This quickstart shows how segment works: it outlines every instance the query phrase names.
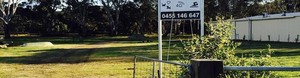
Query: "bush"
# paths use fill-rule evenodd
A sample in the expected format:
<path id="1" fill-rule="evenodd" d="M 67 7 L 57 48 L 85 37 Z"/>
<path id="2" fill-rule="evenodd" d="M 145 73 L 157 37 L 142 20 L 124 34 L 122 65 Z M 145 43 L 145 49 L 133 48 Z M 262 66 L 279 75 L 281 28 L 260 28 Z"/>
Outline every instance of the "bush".
<path id="1" fill-rule="evenodd" d="M 241 58 L 235 57 L 229 58 L 224 60 L 224 65 L 229 66 L 270 66 L 271 64 L 271 55 L 273 51 L 271 51 L 271 47 L 270 45 L 266 45 L 268 46 L 268 49 L 264 51 L 261 51 L 260 54 L 255 56 L 254 54 L 247 55 L 243 55 Z M 256 77 L 267 78 L 274 77 L 276 76 L 269 71 L 224 71 L 225 73 L 221 76 L 228 78 L 258 78 Z"/>
<path id="2" fill-rule="evenodd" d="M 183 47 L 183 51 L 181 59 L 182 64 L 183 63 L 189 63 L 190 58 L 191 59 L 216 59 L 223 60 L 225 66 L 260 66 L 271 65 L 270 58 L 270 54 L 272 53 L 270 49 L 270 45 L 268 51 L 262 51 L 260 56 L 248 55 L 246 56 L 252 56 L 250 57 L 244 57 L 240 58 L 235 56 L 235 50 L 240 44 L 241 43 L 237 43 L 230 40 L 231 38 L 234 27 L 231 23 L 231 20 L 224 20 L 224 18 L 218 17 L 215 19 L 218 21 L 214 22 L 210 21 L 211 22 L 206 23 L 206 26 L 209 33 L 208 32 L 205 36 L 199 37 L 200 36 L 195 36 L 190 40 L 186 41 L 182 41 Z M 248 77 L 252 78 L 259 77 L 269 77 L 273 76 L 270 72 L 250 71 L 224 71 L 225 73 L 220 76 L 229 78 L 234 77 L 232 78 L 238 77 L 236 78 L 244 77 Z M 184 73 L 180 75 L 186 75 L 186 72 Z M 186 71 L 186 67 L 182 70 Z"/>

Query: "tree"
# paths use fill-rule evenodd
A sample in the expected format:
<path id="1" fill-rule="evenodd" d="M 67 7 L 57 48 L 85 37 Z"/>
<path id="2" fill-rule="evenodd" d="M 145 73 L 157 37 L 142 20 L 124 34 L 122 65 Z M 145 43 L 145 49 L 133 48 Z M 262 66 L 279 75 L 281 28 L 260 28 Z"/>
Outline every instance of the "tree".
<path id="1" fill-rule="evenodd" d="M 265 2 L 265 4 L 261 7 L 263 10 L 263 12 L 270 13 L 281 13 L 286 11 L 286 7 L 284 1 L 282 0 L 275 0 L 272 2 Z"/>
<path id="2" fill-rule="evenodd" d="M 90 36 L 88 35 L 92 32 L 95 32 L 98 28 L 97 24 L 98 25 L 104 22 L 102 10 L 103 9 L 99 6 L 94 4 L 97 4 L 97 1 L 93 0 L 68 0 L 67 2 L 66 0 L 67 7 L 62 11 L 64 12 L 67 19 L 71 19 L 68 21 L 72 22 L 76 22 L 77 25 L 72 25 L 72 27 L 79 31 L 79 35 L 84 36 Z"/>
<path id="3" fill-rule="evenodd" d="M 114 35 L 118 35 L 118 26 L 120 25 L 120 21 L 119 16 L 120 18 L 120 12 L 124 4 L 125 4 L 129 1 L 127 0 L 101 0 L 101 2 L 106 12 L 106 14 L 108 18 L 109 22 L 110 21 L 109 25 L 111 26 L 111 33 L 109 34 Z"/>
<path id="4" fill-rule="evenodd" d="M 0 19 L 4 22 L 3 25 L 4 23 L 4 28 L 5 38 L 7 39 L 11 37 L 10 34 L 10 27 L 8 25 L 10 21 L 15 13 L 19 5 L 19 0 L 0 0 L 0 8 L 1 12 L 0 15 Z"/>
<path id="5" fill-rule="evenodd" d="M 141 26 L 141 22 L 139 22 L 141 19 L 141 15 L 140 11 L 135 3 L 131 2 L 129 2 L 123 6 L 120 14 L 120 22 L 122 26 L 119 27 L 119 32 L 117 33 L 122 34 L 120 33 L 125 34 L 139 34 L 140 32 Z"/>
<path id="6" fill-rule="evenodd" d="M 156 3 L 156 0 L 134 0 L 135 3 L 138 9 L 135 11 L 132 12 L 138 12 L 138 14 L 136 14 L 132 15 L 138 19 L 136 19 L 137 21 L 140 25 L 137 30 L 138 31 L 140 32 L 136 33 L 136 34 L 140 33 L 138 34 L 150 33 L 157 30 L 157 11 L 156 9 L 157 7 L 155 3 Z"/>
<path id="7" fill-rule="evenodd" d="M 90 7 L 90 4 L 88 2 L 91 0 L 68 0 L 67 3 L 68 5 L 65 11 L 70 14 L 72 14 L 73 17 L 70 18 L 73 18 L 74 21 L 78 23 L 79 27 L 78 26 L 79 30 L 78 30 L 80 35 L 82 36 L 86 36 L 87 34 L 86 35 L 87 29 L 86 25 L 87 17 L 86 19 L 87 15 L 87 9 L 89 5 Z"/>
<path id="8" fill-rule="evenodd" d="M 42 32 L 41 30 L 41 34 L 44 36 L 54 35 L 55 34 L 60 32 L 55 32 L 61 27 L 56 27 L 60 25 L 56 25 L 58 24 L 63 24 L 56 18 L 58 18 L 59 12 L 57 12 L 57 10 L 63 8 L 64 6 L 62 5 L 62 1 L 60 0 L 36 0 L 37 4 L 38 2 L 39 4 L 38 6 L 34 8 L 36 10 L 37 14 L 37 16 L 39 16 L 38 20 L 35 20 L 41 23 L 42 24 L 41 26 L 43 30 Z M 53 33 L 48 33 L 48 32 L 52 32 Z"/>

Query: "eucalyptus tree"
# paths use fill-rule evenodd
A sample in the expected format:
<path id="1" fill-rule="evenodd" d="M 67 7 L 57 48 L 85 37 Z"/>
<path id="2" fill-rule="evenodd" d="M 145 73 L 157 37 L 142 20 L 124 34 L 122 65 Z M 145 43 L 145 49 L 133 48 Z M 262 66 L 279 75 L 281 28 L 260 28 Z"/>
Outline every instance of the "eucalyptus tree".
<path id="1" fill-rule="evenodd" d="M 293 4 L 294 3 L 295 12 L 296 10 L 297 12 L 300 11 L 300 0 L 294 0 Z"/>
<path id="2" fill-rule="evenodd" d="M 269 2 L 265 2 L 265 3 L 262 8 L 264 12 L 271 13 L 276 13 L 291 12 L 296 12 L 300 11 L 300 1 L 298 0 L 276 0 Z"/>
<path id="3" fill-rule="evenodd" d="M 285 0 L 283 1 L 286 7 L 286 11 L 289 12 L 296 12 L 300 10 L 299 7 L 300 9 L 300 1 L 298 0 Z"/>
<path id="4" fill-rule="evenodd" d="M 136 30 L 140 31 L 138 33 L 142 34 L 146 33 L 150 33 L 157 30 L 157 4 L 156 5 L 157 1 L 156 3 L 157 0 L 134 0 L 134 2 L 135 2 L 138 9 L 137 11 L 133 11 L 139 13 L 134 16 L 138 17 L 138 22 L 142 25 L 138 27 L 140 28 Z"/>
<path id="5" fill-rule="evenodd" d="M 5 36 L 6 39 L 11 37 L 10 34 L 10 27 L 8 25 L 10 21 L 15 13 L 19 5 L 19 2 L 21 1 L 17 0 L 0 0 L 0 9 L 1 13 L 0 14 L 0 18 L 3 22 L 4 26 L 4 30 Z"/>
<path id="6" fill-rule="evenodd" d="M 30 2 L 34 4 L 36 7 L 33 8 L 36 13 L 35 17 L 36 16 L 40 17 L 39 18 L 35 18 L 35 22 L 40 23 L 39 28 L 40 26 L 41 30 L 40 33 L 44 36 L 54 35 L 55 34 L 59 33 L 58 29 L 59 30 L 61 30 L 61 27 L 59 26 L 66 26 L 64 25 L 57 25 L 60 24 L 64 24 L 58 19 L 57 19 L 59 15 L 61 15 L 62 14 L 58 11 L 65 7 L 62 3 L 64 3 L 63 0 L 31 0 Z M 62 27 L 65 28 L 67 27 Z M 49 33 L 50 32 L 52 33 Z"/>
<path id="7" fill-rule="evenodd" d="M 67 8 L 64 10 L 66 14 L 64 15 L 70 15 L 72 16 L 67 18 L 71 18 L 73 22 L 76 22 L 78 27 L 74 27 L 78 29 L 80 35 L 84 36 L 86 32 L 85 26 L 86 24 L 86 19 L 87 13 L 86 15 L 87 11 L 86 13 L 87 10 L 86 10 L 88 6 L 88 4 L 87 4 L 89 0 L 69 0 L 65 3 L 67 4 Z"/>
<path id="8" fill-rule="evenodd" d="M 106 15 L 107 16 L 109 21 L 109 26 L 110 24 L 111 28 L 110 34 L 113 35 L 118 35 L 119 32 L 118 32 L 120 24 L 120 11 L 121 11 L 123 6 L 128 2 L 130 1 L 128 0 L 100 0 L 101 3 L 104 9 L 105 9 Z"/>
<path id="9" fill-rule="evenodd" d="M 92 26 L 92 28 L 89 24 L 88 26 L 88 22 L 93 22 L 96 20 L 88 20 L 90 19 L 89 17 L 89 13 L 98 12 L 98 10 L 99 10 L 101 9 L 93 10 L 90 12 L 89 12 L 89 8 L 94 9 L 90 7 L 96 7 L 97 2 L 93 0 L 68 0 L 67 2 L 66 0 L 67 8 L 64 9 L 65 15 L 71 16 L 72 17 L 67 17 L 68 19 L 72 19 L 71 22 L 77 22 L 77 25 L 75 25 L 79 27 L 73 27 L 78 29 L 76 30 L 78 30 L 80 35 L 83 36 L 87 36 L 88 34 L 87 32 L 90 30 L 96 30 L 97 28 L 96 26 Z M 97 16 L 98 17 L 93 17 L 95 18 L 99 17 Z"/>

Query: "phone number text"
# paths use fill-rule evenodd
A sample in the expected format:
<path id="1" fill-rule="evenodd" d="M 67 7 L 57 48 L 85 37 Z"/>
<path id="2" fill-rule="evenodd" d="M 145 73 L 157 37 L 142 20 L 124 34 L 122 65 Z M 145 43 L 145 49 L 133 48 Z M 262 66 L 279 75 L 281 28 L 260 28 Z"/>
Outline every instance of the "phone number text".
<path id="1" fill-rule="evenodd" d="M 186 12 L 162 12 L 161 15 L 161 19 L 200 19 L 200 11 L 190 11 Z"/>

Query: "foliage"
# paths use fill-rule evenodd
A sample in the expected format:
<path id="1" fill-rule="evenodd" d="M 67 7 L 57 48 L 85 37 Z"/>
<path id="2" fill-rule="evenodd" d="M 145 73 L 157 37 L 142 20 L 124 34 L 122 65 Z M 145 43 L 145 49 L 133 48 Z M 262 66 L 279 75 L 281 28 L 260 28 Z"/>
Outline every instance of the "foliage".
<path id="1" fill-rule="evenodd" d="M 270 45 L 266 45 L 268 46 L 268 49 L 263 51 L 260 51 L 259 55 L 250 54 L 246 55 L 243 55 L 241 58 L 237 57 L 232 57 L 225 60 L 224 61 L 224 65 L 229 66 L 270 66 L 272 61 L 271 56 L 271 55 L 273 52 Z M 223 75 L 221 76 L 228 78 L 236 78 L 240 77 L 245 78 L 255 78 L 260 77 L 273 78 L 277 76 L 273 74 L 269 71 L 225 71 Z"/>
<path id="2" fill-rule="evenodd" d="M 184 55 L 185 54 L 189 54 L 184 56 L 185 59 L 193 59 L 191 58 L 198 59 L 202 58 L 207 59 L 218 59 L 223 60 L 234 56 L 234 51 L 238 44 L 231 41 L 230 38 L 230 37 L 232 33 L 233 27 L 231 24 L 230 20 L 226 21 L 222 21 L 225 19 L 223 18 L 217 17 L 217 23 L 210 22 L 206 24 L 206 26 L 208 30 L 209 33 L 206 35 L 202 37 L 194 36 L 193 37 L 191 40 L 187 41 L 183 41 L 183 48 L 185 51 Z"/>
<path id="3" fill-rule="evenodd" d="M 49 33 L 56 33 L 59 35 L 67 33 L 77 33 L 81 35 L 88 35 L 97 33 L 115 35 L 147 34 L 157 33 L 157 0 L 20 0 L 21 2 L 13 18 L 11 18 L 10 24 L 5 28 L 1 28 L 7 30 L 11 30 L 11 33 L 34 33 L 45 34 L 45 36 L 49 36 L 48 32 Z M 266 0 L 205 0 L 205 18 L 208 22 L 212 18 L 214 18 L 219 15 L 219 16 L 223 16 L 227 19 L 231 17 L 235 19 L 257 15 L 259 15 L 265 12 L 271 13 L 295 12 L 300 11 L 300 0 L 275 0 L 271 2 L 263 2 Z M 186 21 L 179 21 L 174 23 L 174 29 L 175 35 L 182 33 L 189 33 L 193 31 L 199 31 L 200 28 L 196 28 L 196 26 L 191 27 L 191 24 L 195 25 L 199 23 L 196 21 L 184 20 Z M 164 22 L 164 36 L 168 35 L 171 28 L 170 24 L 171 24 L 170 20 L 169 22 Z M 62 31 L 62 28 L 67 29 Z"/>
<path id="4" fill-rule="evenodd" d="M 267 52 L 262 51 L 260 55 L 261 56 L 255 56 L 253 55 L 250 57 L 245 58 L 245 57 L 240 58 L 235 56 L 235 49 L 241 44 L 232 41 L 230 40 L 232 35 L 232 31 L 235 27 L 231 24 L 231 20 L 224 20 L 224 17 L 217 17 L 216 20 L 218 21 L 214 22 L 210 21 L 211 22 L 206 23 L 206 28 L 207 26 L 208 32 L 206 36 L 200 37 L 194 36 L 191 40 L 187 41 L 182 41 L 184 51 L 183 52 L 183 57 L 180 59 L 183 59 L 182 63 L 189 63 L 184 60 L 197 59 L 215 59 L 224 60 L 224 65 L 227 66 L 261 66 L 270 65 L 271 63 L 270 59 L 272 51 L 271 52 L 270 45 Z M 250 71 L 252 72 L 244 71 L 225 71 L 225 73 L 221 76 L 230 78 L 233 77 L 251 77 L 249 78 L 258 77 L 268 77 L 272 76 L 270 72 Z"/>

